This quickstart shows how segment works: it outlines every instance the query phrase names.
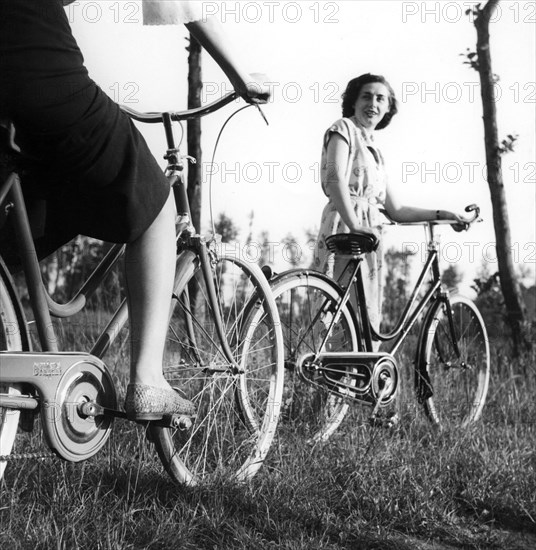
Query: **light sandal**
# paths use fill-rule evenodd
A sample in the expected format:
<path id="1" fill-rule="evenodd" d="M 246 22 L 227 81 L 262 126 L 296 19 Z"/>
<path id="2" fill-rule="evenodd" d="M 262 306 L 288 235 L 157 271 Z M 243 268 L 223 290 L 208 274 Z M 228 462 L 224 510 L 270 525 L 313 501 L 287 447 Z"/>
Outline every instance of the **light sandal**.
<path id="1" fill-rule="evenodd" d="M 187 415 L 191 416 L 195 415 L 196 410 L 194 404 L 179 395 L 177 391 L 173 389 L 168 389 L 139 384 L 128 384 L 127 391 L 124 407 L 129 420 L 140 421 L 148 421 L 159 420 L 166 415 Z"/>

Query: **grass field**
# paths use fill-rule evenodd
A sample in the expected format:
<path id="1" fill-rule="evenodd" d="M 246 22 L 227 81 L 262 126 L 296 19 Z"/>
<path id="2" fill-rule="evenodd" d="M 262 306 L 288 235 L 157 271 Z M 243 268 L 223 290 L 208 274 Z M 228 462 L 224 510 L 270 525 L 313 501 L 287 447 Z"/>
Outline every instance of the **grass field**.
<path id="1" fill-rule="evenodd" d="M 422 417 L 405 418 L 396 429 L 370 428 L 362 421 L 363 415 L 358 411 L 349 416 L 328 444 L 312 448 L 283 428 L 261 472 L 248 485 L 237 485 L 222 479 L 205 486 L 187 489 L 174 485 L 165 474 L 141 427 L 118 420 L 107 444 L 98 455 L 81 464 L 68 464 L 57 459 L 25 460 L 9 465 L 0 490 L 0 548 L 7 550 L 30 549 L 232 549 L 453 549 L 536 549 L 536 353 L 510 362 L 503 346 L 495 345 L 492 354 L 492 378 L 483 420 L 467 431 L 434 433 Z M 124 388 L 126 376 L 117 360 L 111 368 Z M 39 447 L 40 437 L 32 436 L 18 452 Z"/>

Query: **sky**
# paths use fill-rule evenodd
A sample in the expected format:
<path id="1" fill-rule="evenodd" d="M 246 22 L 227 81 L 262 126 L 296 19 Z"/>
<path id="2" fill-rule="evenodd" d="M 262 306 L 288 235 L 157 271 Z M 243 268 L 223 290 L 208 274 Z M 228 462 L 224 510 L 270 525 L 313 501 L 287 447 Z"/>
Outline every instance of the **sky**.
<path id="1" fill-rule="evenodd" d="M 320 186 L 318 171 L 323 133 L 340 115 L 340 96 L 349 80 L 367 71 L 386 76 L 399 99 L 399 111 L 390 126 L 375 135 L 386 161 L 390 178 L 406 204 L 459 211 L 472 202 L 480 204 L 483 221 L 464 234 L 456 234 L 449 228 L 441 229 L 440 254 L 443 268 L 454 263 L 464 274 L 466 288 L 485 265 L 489 272 L 496 270 L 491 203 L 486 179 L 482 116 L 478 74 L 463 63 L 466 48 L 475 49 L 476 30 L 465 12 L 475 2 L 378 0 L 296 2 L 264 1 L 203 2 L 205 10 L 221 20 L 249 72 L 265 73 L 274 91 L 271 102 L 263 108 L 270 125 L 266 125 L 255 109 L 248 109 L 235 116 L 225 128 L 212 166 L 211 162 L 216 136 L 224 122 L 241 104 L 234 104 L 203 120 L 204 182 L 203 232 L 209 231 L 208 180 L 212 172 L 213 214 L 226 213 L 241 230 L 232 252 L 254 260 L 260 249 L 244 245 L 250 232 L 257 243 L 263 230 L 268 233 L 275 266 L 282 270 L 288 267 L 289 248 L 281 242 L 290 234 L 296 241 L 304 263 L 309 262 L 311 247 L 306 235 L 318 231 L 321 212 L 326 202 Z M 84 1 L 72 3 L 67 12 L 92 78 L 115 100 L 139 110 L 182 110 L 186 107 L 187 33 L 183 26 L 143 27 L 140 2 L 133 0 Z M 502 159 L 516 268 L 529 270 L 524 283 L 533 285 L 536 260 L 536 60 L 536 3 L 532 1 L 502 0 L 490 28 L 493 70 L 498 75 L 497 100 L 499 136 L 518 135 L 515 151 Z M 388 227 L 384 233 L 387 246 L 416 251 L 414 271 L 426 250 L 421 229 Z M 206 102 L 214 100 L 231 89 L 219 67 L 206 55 L 203 70 Z M 139 126 L 156 157 L 161 160 L 166 146 L 161 128 Z"/>

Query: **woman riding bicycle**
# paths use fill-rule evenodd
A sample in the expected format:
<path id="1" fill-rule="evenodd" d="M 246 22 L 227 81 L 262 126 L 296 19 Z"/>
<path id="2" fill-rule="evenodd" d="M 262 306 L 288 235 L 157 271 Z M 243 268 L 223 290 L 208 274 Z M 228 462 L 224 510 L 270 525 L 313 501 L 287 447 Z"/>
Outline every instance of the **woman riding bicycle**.
<path id="1" fill-rule="evenodd" d="M 175 208 L 168 182 L 140 134 L 130 120 L 88 75 L 81 53 L 72 34 L 61 0 L 3 0 L 0 6 L 0 118 L 9 119 L 15 126 L 17 143 L 26 159 L 20 176 L 27 201 L 44 205 L 37 224 L 36 245 L 41 256 L 48 254 L 78 234 L 113 242 L 127 242 L 125 262 L 132 348 L 130 382 L 125 407 L 130 418 L 137 420 L 158 419 L 164 414 L 188 414 L 193 412 L 192 404 L 180 398 L 163 377 L 161 368 L 175 265 Z M 244 71 L 238 57 L 215 19 L 203 17 L 201 2 L 144 0 L 144 24 L 183 23 L 217 61 L 242 97 L 251 102 L 264 102 L 268 97 L 268 88 Z"/>

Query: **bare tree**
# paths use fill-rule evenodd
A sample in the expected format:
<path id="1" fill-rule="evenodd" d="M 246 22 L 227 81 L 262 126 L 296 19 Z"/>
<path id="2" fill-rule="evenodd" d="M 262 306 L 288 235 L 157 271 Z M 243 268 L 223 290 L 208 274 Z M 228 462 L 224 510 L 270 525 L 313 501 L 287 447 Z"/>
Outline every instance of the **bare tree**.
<path id="1" fill-rule="evenodd" d="M 530 343 L 525 332 L 525 310 L 519 284 L 514 271 L 514 265 L 511 252 L 511 236 L 508 212 L 502 173 L 502 155 L 513 149 L 513 144 L 516 138 L 510 135 L 499 144 L 497 124 L 495 85 L 499 78 L 492 71 L 489 24 L 500 0 L 488 0 L 484 6 L 479 4 L 465 13 L 474 15 L 474 23 L 477 33 L 477 51 L 466 53 L 468 64 L 479 73 L 481 88 L 487 170 L 487 178 L 491 197 L 501 290 L 505 301 L 507 321 L 512 333 L 512 341 L 515 354 L 519 353 L 521 347 L 529 347 Z"/>
<path id="2" fill-rule="evenodd" d="M 188 183 L 187 192 L 191 208 L 192 222 L 196 229 L 200 232 L 201 216 L 201 183 L 202 173 L 201 169 L 202 163 L 201 136 L 201 119 L 197 118 L 188 121 L 187 126 L 187 140 L 188 154 L 196 159 L 196 164 L 190 164 L 188 168 Z M 202 48 L 198 41 L 190 34 L 188 50 L 188 109 L 195 108 L 201 106 L 202 78 L 202 71 L 201 56 Z"/>

